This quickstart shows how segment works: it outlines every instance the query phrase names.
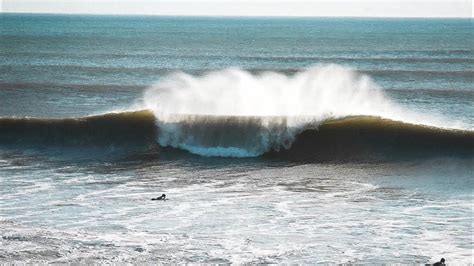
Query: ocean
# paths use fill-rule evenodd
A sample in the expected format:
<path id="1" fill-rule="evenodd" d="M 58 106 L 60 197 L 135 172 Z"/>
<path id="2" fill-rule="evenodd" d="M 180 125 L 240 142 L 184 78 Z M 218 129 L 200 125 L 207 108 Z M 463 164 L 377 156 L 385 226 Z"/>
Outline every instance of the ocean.
<path id="1" fill-rule="evenodd" d="M 1 13 L 0 18 L 0 228 L 1 232 L 0 263 L 213 263 L 329 264 L 432 263 L 444 257 L 449 264 L 473 264 L 474 83 L 472 19 L 288 18 L 111 16 L 24 14 Z M 167 201 L 149 200 L 166 193 Z"/>

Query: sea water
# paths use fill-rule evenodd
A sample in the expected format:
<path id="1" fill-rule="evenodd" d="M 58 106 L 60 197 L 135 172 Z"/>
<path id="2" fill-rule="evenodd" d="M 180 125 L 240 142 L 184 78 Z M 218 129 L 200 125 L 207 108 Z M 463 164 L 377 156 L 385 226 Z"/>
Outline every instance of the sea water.
<path id="1" fill-rule="evenodd" d="M 444 257 L 448 263 L 473 263 L 472 219 L 474 96 L 473 78 L 472 19 L 241 18 L 156 17 L 136 16 L 84 16 L 0 14 L 0 199 L 2 236 L 0 258 L 1 262 L 69 262 L 254 263 L 429 263 Z M 404 151 L 403 156 L 363 159 L 345 158 L 290 160 L 281 156 L 264 156 L 275 147 L 284 150 L 291 147 L 309 124 L 315 130 L 328 119 L 343 119 L 351 116 L 377 117 L 445 130 L 447 135 L 463 134 L 462 141 L 471 153 L 459 155 L 455 152 L 435 154 Z M 102 118 L 103 114 L 135 111 L 149 109 L 158 132 L 153 146 L 147 142 L 144 148 L 129 148 L 145 136 L 144 127 L 128 126 L 128 119 L 107 130 L 107 124 L 121 119 Z M 313 154 L 331 152 L 317 147 L 305 147 Z M 165 192 L 169 200 L 161 202 L 149 200 Z M 94 115 L 101 118 L 97 125 L 86 117 Z M 394 131 L 404 135 L 405 126 Z M 99 124 L 106 129 L 94 129 Z"/>

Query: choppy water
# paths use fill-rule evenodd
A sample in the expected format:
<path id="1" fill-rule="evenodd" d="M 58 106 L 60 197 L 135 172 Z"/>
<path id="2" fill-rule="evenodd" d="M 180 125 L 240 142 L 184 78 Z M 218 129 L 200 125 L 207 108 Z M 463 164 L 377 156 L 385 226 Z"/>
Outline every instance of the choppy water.
<path id="1" fill-rule="evenodd" d="M 448 263 L 473 263 L 472 219 L 474 96 L 473 79 L 472 20 L 400 19 L 284 19 L 73 16 L 0 14 L 0 114 L 1 240 L 0 261 L 94 262 L 111 261 L 121 262 L 294 263 L 424 263 L 446 258 Z M 75 118 L 118 111 L 139 110 L 149 108 L 159 132 L 157 137 L 149 125 L 122 115 L 72 120 L 51 120 L 55 118 Z M 296 160 L 291 152 L 286 156 L 259 156 L 275 146 L 298 147 L 299 152 L 311 151 L 311 156 Z M 326 121 L 352 115 L 370 116 L 364 124 L 348 122 L 339 127 Z M 199 117 L 176 121 L 163 115 L 171 111 L 193 115 L 212 115 L 212 119 Z M 309 116 L 312 124 L 323 124 L 302 141 L 299 135 Z M 412 127 L 379 120 L 376 116 L 439 128 Z M 164 192 L 170 199 L 164 202 L 149 201 Z M 344 146 L 324 142 L 325 132 Z M 284 119 L 275 126 L 264 117 Z M 170 74 L 178 71 L 191 74 L 170 78 Z M 256 115 L 264 118 L 234 118 L 238 115 Z M 256 157 L 246 158 L 223 158 L 237 154 Z M 24 116 L 43 118 L 39 120 L 24 120 Z M 397 156 L 373 157 L 394 152 Z M 324 148 L 305 144 L 324 143 Z M 245 154 L 251 147 L 260 152 Z M 179 150 L 160 147 L 165 145 L 183 149 Z M 386 142 L 377 136 L 391 136 Z M 354 159 L 355 151 L 365 151 Z M 320 156 L 319 152 L 325 152 L 334 156 Z M 367 135 L 376 137 L 374 145 Z M 171 139 L 177 131 L 181 138 Z"/>

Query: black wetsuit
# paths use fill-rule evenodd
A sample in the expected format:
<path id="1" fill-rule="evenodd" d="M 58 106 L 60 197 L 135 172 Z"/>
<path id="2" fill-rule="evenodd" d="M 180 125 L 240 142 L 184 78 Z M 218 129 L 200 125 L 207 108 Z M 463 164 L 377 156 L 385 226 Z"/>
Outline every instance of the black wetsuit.
<path id="1" fill-rule="evenodd" d="M 166 200 L 166 195 L 164 194 L 162 196 L 155 198 L 150 199 L 152 200 Z"/>

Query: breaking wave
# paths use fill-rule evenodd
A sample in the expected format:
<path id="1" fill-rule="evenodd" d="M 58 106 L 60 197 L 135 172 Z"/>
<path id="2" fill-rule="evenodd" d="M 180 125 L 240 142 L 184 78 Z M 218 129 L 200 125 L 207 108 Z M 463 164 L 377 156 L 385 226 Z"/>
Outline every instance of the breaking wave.
<path id="1" fill-rule="evenodd" d="M 382 90 L 367 76 L 348 68 L 337 65 L 328 65 L 308 69 L 291 76 L 273 72 L 254 74 L 238 69 L 229 69 L 196 76 L 180 73 L 172 75 L 145 91 L 143 101 L 146 111 L 111 113 L 80 118 L 54 119 L 26 118 L 0 118 L 0 145 L 22 145 L 70 147 L 104 146 L 146 148 L 159 146 L 181 149 L 200 156 L 245 157 L 265 156 L 301 160 L 358 160 L 397 157 L 437 155 L 474 155 L 474 131 L 439 119 L 435 116 L 422 115 L 404 110 L 385 96 Z"/>
<path id="2" fill-rule="evenodd" d="M 240 157 L 257 156 L 270 151 L 278 151 L 282 149 L 289 149 L 298 134 L 309 128 L 315 128 L 324 121 L 352 116 L 372 116 L 414 124 L 442 127 L 453 127 L 446 122 L 440 121 L 431 116 L 422 115 L 404 110 L 389 99 L 371 78 L 346 67 L 332 64 L 314 67 L 299 72 L 291 76 L 274 72 L 264 72 L 257 74 L 238 69 L 229 69 L 207 73 L 201 76 L 194 76 L 183 73 L 176 73 L 166 78 L 145 92 L 144 99 L 145 106 L 154 113 L 159 131 L 158 143 L 162 146 L 168 146 L 183 149 L 199 155 Z"/>

